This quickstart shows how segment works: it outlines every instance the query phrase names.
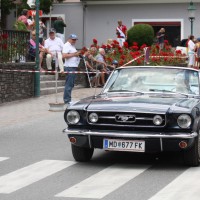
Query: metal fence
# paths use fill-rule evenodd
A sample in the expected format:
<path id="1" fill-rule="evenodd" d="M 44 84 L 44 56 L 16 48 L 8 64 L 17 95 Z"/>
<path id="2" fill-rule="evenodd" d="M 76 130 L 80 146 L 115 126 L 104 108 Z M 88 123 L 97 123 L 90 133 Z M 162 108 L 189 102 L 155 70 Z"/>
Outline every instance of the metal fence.
<path id="1" fill-rule="evenodd" d="M 30 32 L 24 31 L 5 30 L 0 30 L 0 63 L 17 62 L 24 62 L 28 61 L 28 53 L 30 36 Z"/>

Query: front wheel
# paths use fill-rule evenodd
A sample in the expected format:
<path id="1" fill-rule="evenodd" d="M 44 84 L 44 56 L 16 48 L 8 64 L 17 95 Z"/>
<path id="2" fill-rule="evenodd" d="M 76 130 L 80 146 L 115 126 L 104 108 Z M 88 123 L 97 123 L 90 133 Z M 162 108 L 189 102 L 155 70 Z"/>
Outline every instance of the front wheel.
<path id="1" fill-rule="evenodd" d="M 75 160 L 81 162 L 85 162 L 90 161 L 91 157 L 92 158 L 94 150 L 94 148 L 89 148 L 81 147 L 71 144 L 72 153 Z"/>
<path id="2" fill-rule="evenodd" d="M 195 139 L 194 144 L 190 149 L 184 152 L 184 163 L 187 165 L 195 167 L 195 166 L 199 166 L 200 162 L 200 139 L 199 134 Z"/>

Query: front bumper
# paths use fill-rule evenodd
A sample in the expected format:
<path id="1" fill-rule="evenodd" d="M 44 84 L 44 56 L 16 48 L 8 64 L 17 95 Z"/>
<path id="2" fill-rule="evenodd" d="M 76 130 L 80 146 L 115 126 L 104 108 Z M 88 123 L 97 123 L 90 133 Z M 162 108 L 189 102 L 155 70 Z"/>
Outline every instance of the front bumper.
<path id="1" fill-rule="evenodd" d="M 103 148 L 103 139 L 106 138 L 118 138 L 126 140 L 127 139 L 131 139 L 144 140 L 145 142 L 145 146 L 146 152 L 152 152 L 173 151 L 178 151 L 183 150 L 179 147 L 179 143 L 182 141 L 186 141 L 188 144 L 188 148 L 193 145 L 194 141 L 194 139 L 198 136 L 197 132 L 188 133 L 174 132 L 152 132 L 142 131 L 126 132 L 121 131 L 117 132 L 107 131 L 99 131 L 77 130 L 72 130 L 67 128 L 62 131 L 65 133 L 67 133 L 68 137 L 75 137 L 77 142 L 76 141 L 75 145 L 84 147 L 97 148 Z"/>

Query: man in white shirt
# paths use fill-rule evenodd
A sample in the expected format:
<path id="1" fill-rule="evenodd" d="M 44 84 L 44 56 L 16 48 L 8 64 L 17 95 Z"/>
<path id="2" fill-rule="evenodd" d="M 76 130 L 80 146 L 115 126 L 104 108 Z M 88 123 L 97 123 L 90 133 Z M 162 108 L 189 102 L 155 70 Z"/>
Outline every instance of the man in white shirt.
<path id="1" fill-rule="evenodd" d="M 55 29 L 50 29 L 49 34 L 49 38 L 45 40 L 44 47 L 45 48 L 47 53 L 46 60 L 47 68 L 48 70 L 52 70 L 52 64 L 51 66 L 52 60 L 52 59 L 56 59 L 57 56 L 58 61 L 58 65 L 60 69 L 60 72 L 63 73 L 64 71 L 63 67 L 62 52 L 64 44 L 62 40 L 61 39 L 56 37 L 55 34 L 56 34 Z"/>
<path id="2" fill-rule="evenodd" d="M 195 48 L 194 37 L 192 34 L 189 38 L 188 47 L 188 55 L 189 61 L 188 62 L 188 66 L 192 68 L 194 66 L 195 62 Z"/>
<path id="3" fill-rule="evenodd" d="M 73 72 L 77 71 L 78 66 L 80 61 L 80 56 L 79 58 L 80 52 L 77 51 L 75 47 L 75 44 L 78 39 L 78 38 L 75 34 L 71 34 L 68 39 L 63 48 L 63 57 L 65 60 L 64 66 L 66 72 Z M 64 93 L 64 97 L 63 97 L 65 104 L 69 104 L 71 101 L 71 93 L 74 86 L 75 78 L 75 73 L 68 73 L 66 77 L 65 88 Z"/>

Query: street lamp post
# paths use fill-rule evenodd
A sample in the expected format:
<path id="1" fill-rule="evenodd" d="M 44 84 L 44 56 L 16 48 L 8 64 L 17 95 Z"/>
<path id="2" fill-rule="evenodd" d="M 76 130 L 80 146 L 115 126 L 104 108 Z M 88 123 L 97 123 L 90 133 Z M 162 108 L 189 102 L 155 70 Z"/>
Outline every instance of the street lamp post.
<path id="1" fill-rule="evenodd" d="M 35 19 L 36 27 L 36 70 L 38 71 L 40 70 L 39 63 L 39 58 L 40 60 L 39 55 L 39 14 L 40 0 L 36 0 L 35 4 L 36 8 L 36 15 Z M 35 96 L 38 97 L 40 96 L 40 73 L 36 72 L 38 73 L 35 73 Z"/>
<path id="2" fill-rule="evenodd" d="M 189 18 L 189 20 L 191 24 L 191 35 L 193 35 L 193 23 L 195 19 L 195 11 L 196 9 L 192 1 L 191 1 L 187 10 L 188 10 Z"/>

